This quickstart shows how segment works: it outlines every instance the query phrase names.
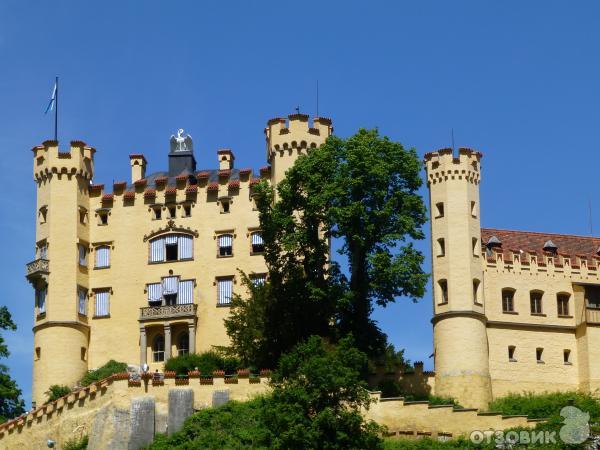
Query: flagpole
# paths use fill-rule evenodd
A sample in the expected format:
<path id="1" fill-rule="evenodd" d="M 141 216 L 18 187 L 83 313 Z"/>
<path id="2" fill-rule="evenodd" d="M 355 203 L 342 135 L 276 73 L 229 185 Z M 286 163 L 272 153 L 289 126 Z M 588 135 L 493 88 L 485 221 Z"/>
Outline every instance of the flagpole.
<path id="1" fill-rule="evenodd" d="M 56 141 L 58 141 L 57 134 L 58 114 L 58 75 L 55 80 L 56 91 L 55 96 L 55 120 L 54 139 Z"/>

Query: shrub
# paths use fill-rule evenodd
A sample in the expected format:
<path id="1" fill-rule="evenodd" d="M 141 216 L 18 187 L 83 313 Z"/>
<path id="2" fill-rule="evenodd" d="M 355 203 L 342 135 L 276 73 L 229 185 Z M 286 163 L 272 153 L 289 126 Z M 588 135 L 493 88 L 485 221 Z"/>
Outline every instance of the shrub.
<path id="1" fill-rule="evenodd" d="M 88 446 L 88 437 L 89 436 L 85 435 L 79 438 L 74 438 L 67 440 L 64 444 L 62 448 L 64 450 L 86 450 Z"/>
<path id="2" fill-rule="evenodd" d="M 94 382 L 99 381 L 113 374 L 127 371 L 127 363 L 118 362 L 114 360 L 109 360 L 106 364 L 99 368 L 93 371 L 88 372 L 81 381 L 81 385 L 86 386 L 90 385 Z"/>
<path id="3" fill-rule="evenodd" d="M 430 405 L 454 405 L 455 408 L 463 408 L 454 398 L 450 397 L 444 397 L 432 395 L 429 395 L 427 399 L 429 401 Z"/>
<path id="4" fill-rule="evenodd" d="M 47 403 L 52 402 L 64 396 L 69 394 L 72 390 L 68 386 L 64 385 L 51 385 L 45 393 L 48 398 Z"/>
<path id="5" fill-rule="evenodd" d="M 402 397 L 402 392 L 400 384 L 397 381 L 389 379 L 381 380 L 377 386 L 377 390 L 381 391 L 381 397 L 383 398 L 398 397 Z"/>
<path id="6" fill-rule="evenodd" d="M 226 373 L 233 373 L 240 367 L 240 363 L 237 358 L 225 357 L 214 351 L 209 351 L 199 354 L 193 353 L 169 358 L 165 364 L 165 370 L 172 371 L 179 375 L 186 375 L 197 367 L 201 375 L 207 376 L 212 374 L 213 370 L 225 370 Z"/>
<path id="7" fill-rule="evenodd" d="M 545 418 L 560 417 L 559 413 L 562 408 L 570 404 L 590 414 L 590 421 L 600 421 L 600 401 L 590 395 L 573 391 L 571 392 L 560 392 L 537 394 L 532 393 L 514 394 L 510 394 L 504 397 L 494 400 L 490 405 L 489 409 L 492 411 L 497 411 L 507 415 L 527 415 L 531 418 Z"/>

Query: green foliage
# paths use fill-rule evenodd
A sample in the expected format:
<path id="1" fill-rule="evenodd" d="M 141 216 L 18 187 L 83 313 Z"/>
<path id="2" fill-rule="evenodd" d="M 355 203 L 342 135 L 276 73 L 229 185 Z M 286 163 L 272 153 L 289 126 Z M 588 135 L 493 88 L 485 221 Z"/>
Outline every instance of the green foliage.
<path id="1" fill-rule="evenodd" d="M 565 406 L 572 404 L 574 406 L 590 414 L 590 421 L 596 422 L 600 421 L 600 401 L 592 396 L 588 394 L 573 391 L 571 392 L 558 392 L 539 394 L 528 393 L 520 394 L 510 394 L 504 397 L 494 400 L 489 407 L 490 411 L 497 411 L 507 415 L 527 415 L 531 418 L 546 418 L 559 417 L 560 410 Z"/>
<path id="2" fill-rule="evenodd" d="M 197 368 L 202 375 L 211 375 L 214 370 L 224 370 L 228 373 L 234 373 L 238 368 L 242 368 L 239 359 L 230 357 L 225 357 L 214 351 L 208 351 L 199 354 L 193 353 L 169 358 L 165 364 L 165 370 L 171 371 L 175 371 L 177 375 L 186 375 Z"/>
<path id="3" fill-rule="evenodd" d="M 427 399 L 427 400 L 430 404 L 431 405 L 435 406 L 436 405 L 454 405 L 455 408 L 459 408 L 461 409 L 463 408 L 454 398 L 450 397 L 444 397 L 433 395 L 429 395 Z"/>
<path id="4" fill-rule="evenodd" d="M 25 413 L 25 405 L 21 396 L 22 394 L 15 381 L 11 377 L 7 366 L 0 364 L 0 423 Z M 0 307 L 0 330 L 7 330 L 12 331 L 16 330 L 16 326 L 12 319 L 11 315 L 6 306 Z M 4 358 L 9 356 L 9 350 L 1 333 L 0 335 L 0 358 Z"/>
<path id="5" fill-rule="evenodd" d="M 158 436 L 151 448 L 155 450 L 170 449 L 219 449 L 223 448 L 284 449 L 380 449 L 383 441 L 378 437 L 382 429 L 374 423 L 365 421 L 359 409 L 369 406 L 369 397 L 360 375 L 366 364 L 366 355 L 353 347 L 349 339 L 342 339 L 337 347 L 329 345 L 321 338 L 312 336 L 307 342 L 299 345 L 290 353 L 282 357 L 279 368 L 272 375 L 272 393 L 245 403 L 230 402 L 219 408 L 202 411 L 188 418 L 182 430 L 169 437 Z"/>
<path id="6" fill-rule="evenodd" d="M 85 435 L 79 438 L 74 438 L 67 440 L 64 444 L 62 448 L 64 450 L 86 450 L 88 446 L 88 437 L 89 436 Z"/>
<path id="7" fill-rule="evenodd" d="M 232 401 L 218 408 L 206 409 L 199 412 L 188 418 L 182 430 L 169 437 L 165 435 L 158 435 L 150 448 L 154 450 L 179 449 L 237 449 L 242 448 L 267 449 L 270 438 L 270 432 L 265 428 L 262 418 L 266 400 L 261 397 L 244 403 Z"/>
<path id="8" fill-rule="evenodd" d="M 52 402 L 64 396 L 69 394 L 72 389 L 65 385 L 51 385 L 45 393 L 47 397 L 47 403 Z"/>
<path id="9" fill-rule="evenodd" d="M 117 373 L 121 373 L 127 371 L 127 364 L 122 362 L 118 362 L 114 360 L 110 360 L 101 367 L 93 371 L 91 371 L 85 374 L 81 381 L 81 385 L 86 386 L 90 385 L 94 382 L 99 381 L 113 374 Z"/>
<path id="10" fill-rule="evenodd" d="M 404 349 L 396 351 L 393 344 L 388 344 L 381 353 L 377 354 L 369 360 L 370 373 L 374 373 L 378 369 L 382 370 L 386 373 L 396 373 L 400 371 L 407 371 L 412 369 L 410 361 L 404 358 Z"/>
<path id="11" fill-rule="evenodd" d="M 312 335 L 323 336 L 333 341 L 351 333 L 356 339 L 357 347 L 372 357 L 386 358 L 388 340 L 371 318 L 374 303 L 385 306 L 399 296 L 418 298 L 423 295 L 428 276 L 422 271 L 423 255 L 413 247 L 410 241 L 424 238 L 421 228 L 425 222 L 425 206 L 417 191 L 421 185 L 420 162 L 414 150 L 405 150 L 402 145 L 380 137 L 376 130 L 362 130 L 346 140 L 332 136 L 319 148 L 299 157 L 277 188 L 277 193 L 264 181 L 255 188 L 270 281 L 263 287 L 250 290 L 250 297 L 234 299 L 230 317 L 225 322 L 231 341 L 230 351 L 244 360 L 266 365 L 277 361 L 281 355 Z M 331 238 L 340 238 L 342 245 L 340 253 L 345 256 L 350 270 L 347 277 L 329 257 L 329 242 Z"/>

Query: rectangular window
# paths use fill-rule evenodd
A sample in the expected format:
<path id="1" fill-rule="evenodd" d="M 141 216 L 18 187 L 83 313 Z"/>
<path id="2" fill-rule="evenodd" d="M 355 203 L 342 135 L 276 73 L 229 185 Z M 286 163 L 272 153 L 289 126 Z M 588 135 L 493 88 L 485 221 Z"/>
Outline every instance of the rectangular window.
<path id="1" fill-rule="evenodd" d="M 232 248 L 233 236 L 230 234 L 227 234 L 218 236 L 218 257 L 232 256 Z"/>
<path id="2" fill-rule="evenodd" d="M 162 283 L 152 283 L 147 285 L 148 301 L 151 306 L 159 306 L 162 302 Z"/>
<path id="3" fill-rule="evenodd" d="M 503 312 L 514 312 L 514 290 L 509 289 L 505 289 L 503 290 L 502 291 L 502 308 Z"/>
<path id="4" fill-rule="evenodd" d="M 233 278 L 228 278 L 224 279 L 219 279 L 217 284 L 218 286 L 218 305 L 227 305 L 231 303 L 231 299 L 233 294 Z"/>
<path id="5" fill-rule="evenodd" d="M 478 239 L 476 238 L 472 238 L 472 252 L 474 256 L 479 256 L 478 241 Z"/>
<path id="6" fill-rule="evenodd" d="M 530 295 L 530 306 L 531 314 L 542 314 L 542 298 L 543 294 L 540 292 L 531 292 Z"/>
<path id="7" fill-rule="evenodd" d="M 256 286 L 261 286 L 265 284 L 266 280 L 266 274 L 255 274 L 257 275 L 253 275 L 251 279 L 253 285 Z"/>
<path id="8" fill-rule="evenodd" d="M 436 203 L 436 205 L 437 213 L 436 218 L 440 218 L 444 217 L 444 203 L 442 202 L 438 202 L 440 203 Z"/>
<path id="9" fill-rule="evenodd" d="M 193 259 L 193 246 L 192 248 L 193 241 L 191 236 L 185 235 L 178 235 L 178 260 Z"/>
<path id="10" fill-rule="evenodd" d="M 46 242 L 38 247 L 38 251 L 39 259 L 48 259 L 47 250 L 48 248 Z"/>
<path id="11" fill-rule="evenodd" d="M 41 358 L 41 347 L 36 347 L 35 350 L 35 359 L 38 360 Z"/>
<path id="12" fill-rule="evenodd" d="M 472 217 L 477 217 L 476 201 L 471 201 L 471 213 Z"/>
<path id="13" fill-rule="evenodd" d="M 95 268 L 106 268 L 110 267 L 110 246 L 100 246 L 95 249 Z"/>
<path id="14" fill-rule="evenodd" d="M 537 348 L 536 351 L 536 359 L 537 363 L 543 363 L 543 358 L 542 360 L 543 354 L 543 348 Z"/>
<path id="15" fill-rule="evenodd" d="M 104 211 L 100 212 L 98 212 L 98 224 L 101 225 L 107 225 L 108 223 L 108 212 Z"/>
<path id="16" fill-rule="evenodd" d="M 179 281 L 179 277 L 175 276 L 172 276 L 163 278 L 162 283 L 162 290 L 163 296 L 166 305 L 175 305 L 177 302 Z"/>
<path id="17" fill-rule="evenodd" d="M 110 312 L 109 307 L 109 291 L 98 291 L 95 295 L 95 317 L 108 317 Z"/>
<path id="18" fill-rule="evenodd" d="M 557 297 L 557 308 L 558 316 L 569 316 L 569 295 L 563 294 L 559 294 Z"/>
<path id="19" fill-rule="evenodd" d="M 178 258 L 178 240 L 176 235 L 168 235 L 164 237 L 165 245 L 165 249 L 166 261 L 176 261 Z"/>
<path id="20" fill-rule="evenodd" d="M 78 244 L 78 249 L 79 265 L 84 267 L 87 266 L 87 247 L 82 244 Z"/>
<path id="21" fill-rule="evenodd" d="M 83 288 L 78 288 L 78 313 L 81 315 L 87 315 L 87 290 Z"/>
<path id="22" fill-rule="evenodd" d="M 220 199 L 221 211 L 219 211 L 223 214 L 226 214 L 230 212 L 230 201 L 227 199 L 222 199 L 221 201 Z"/>
<path id="23" fill-rule="evenodd" d="M 169 216 L 169 217 L 173 219 L 176 218 L 176 207 L 174 206 L 170 206 L 169 208 L 168 206 Z"/>
<path id="24" fill-rule="evenodd" d="M 194 280 L 180 280 L 178 286 L 178 297 L 177 304 L 193 304 L 193 300 Z"/>
<path id="25" fill-rule="evenodd" d="M 509 346 L 508 349 L 508 357 L 510 362 L 514 362 L 516 361 L 515 357 L 515 353 L 516 347 L 514 346 Z"/>
<path id="26" fill-rule="evenodd" d="M 440 304 L 444 304 L 448 303 L 448 285 L 446 280 L 439 280 L 438 285 L 439 283 L 440 290 L 440 294 L 441 300 Z"/>
<path id="27" fill-rule="evenodd" d="M 443 238 L 439 238 L 438 240 L 437 238 L 438 246 L 438 251 L 437 256 L 441 257 L 445 256 L 445 241 Z"/>
<path id="28" fill-rule="evenodd" d="M 46 310 L 47 287 L 41 287 L 43 288 L 39 288 L 36 292 L 36 296 L 37 310 L 38 315 L 45 314 Z"/>
<path id="29" fill-rule="evenodd" d="M 191 205 L 184 205 L 183 207 L 184 213 L 184 217 L 191 217 L 191 212 L 192 208 Z"/>
<path id="30" fill-rule="evenodd" d="M 251 238 L 252 252 L 253 254 L 262 253 L 264 252 L 264 242 L 262 236 L 262 234 L 258 232 L 255 232 L 251 234 Z"/>
<path id="31" fill-rule="evenodd" d="M 570 355 L 571 354 L 570 350 L 566 349 L 563 352 L 563 356 L 564 364 L 571 364 Z"/>
<path id="32" fill-rule="evenodd" d="M 480 281 L 476 279 L 474 279 L 473 282 L 473 300 L 475 304 L 481 304 L 481 302 L 479 300 L 479 291 Z"/>
<path id="33" fill-rule="evenodd" d="M 154 215 L 154 219 L 156 220 L 160 220 L 162 216 L 162 211 L 161 207 L 156 207 L 153 209 Z"/>

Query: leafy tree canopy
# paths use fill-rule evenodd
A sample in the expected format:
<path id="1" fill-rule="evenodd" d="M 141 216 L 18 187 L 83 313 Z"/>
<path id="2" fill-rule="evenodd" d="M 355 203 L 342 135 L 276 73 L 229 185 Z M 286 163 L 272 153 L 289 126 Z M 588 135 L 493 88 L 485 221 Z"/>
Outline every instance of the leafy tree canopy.
<path id="1" fill-rule="evenodd" d="M 274 191 L 265 181 L 257 186 L 257 204 L 265 248 L 265 260 L 270 274 L 267 285 L 254 288 L 246 277 L 244 283 L 252 293 L 249 297 L 233 299 L 231 318 L 225 321 L 232 343 L 231 352 L 262 364 L 277 361 L 280 355 L 313 334 L 334 340 L 352 333 L 358 347 L 372 357 L 386 355 L 387 339 L 371 318 L 374 303 L 385 306 L 400 296 L 406 296 L 414 300 L 423 296 L 428 275 L 421 268 L 424 256 L 411 245 L 413 240 L 423 238 L 422 227 L 426 219 L 426 208 L 417 190 L 421 187 L 420 162 L 414 149 L 406 150 L 401 144 L 379 136 L 377 130 L 360 130 L 348 139 L 330 137 L 322 146 L 299 158 Z M 345 260 L 348 270 L 345 274 L 330 257 L 330 239 L 337 239 L 341 242 L 340 254 Z"/>
<path id="2" fill-rule="evenodd" d="M 158 436 L 151 448 L 155 450 L 164 449 L 219 449 L 223 448 L 284 449 L 380 449 L 382 444 L 379 434 L 383 429 L 371 422 L 366 422 L 359 409 L 368 407 L 370 400 L 359 375 L 366 365 L 366 355 L 354 348 L 350 339 L 344 339 L 335 347 L 330 346 L 322 338 L 314 336 L 282 357 L 279 368 L 272 375 L 272 393 L 245 403 L 230 402 L 220 408 L 204 410 L 190 417 L 181 431 L 169 437 Z"/>
<path id="3" fill-rule="evenodd" d="M 0 364 L 0 423 L 17 416 L 25 412 L 25 407 L 24 402 L 21 396 L 22 394 L 16 383 L 10 376 L 8 369 L 5 365 Z M 0 330 L 8 330 L 12 331 L 16 330 L 16 326 L 12 319 L 11 315 L 6 306 L 0 307 Z M 9 356 L 9 351 L 3 336 L 0 333 L 0 358 L 5 358 Z"/>

